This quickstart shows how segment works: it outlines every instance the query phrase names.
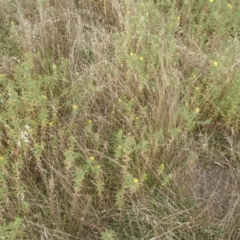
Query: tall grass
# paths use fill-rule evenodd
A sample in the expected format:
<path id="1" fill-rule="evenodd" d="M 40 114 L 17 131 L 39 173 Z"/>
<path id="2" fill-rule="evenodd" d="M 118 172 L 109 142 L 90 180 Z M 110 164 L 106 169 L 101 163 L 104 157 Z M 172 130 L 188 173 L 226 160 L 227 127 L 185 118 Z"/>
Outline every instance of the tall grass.
<path id="1" fill-rule="evenodd" d="M 39 0 L 0 0 L 0 115 L 0 182 L 1 222 L 0 239 L 110 239 L 240 239 L 239 224 L 240 219 L 239 198 L 239 124 L 240 86 L 239 75 L 240 53 L 239 36 L 240 11 L 238 1 L 171 1 L 95 0 L 91 1 Z"/>

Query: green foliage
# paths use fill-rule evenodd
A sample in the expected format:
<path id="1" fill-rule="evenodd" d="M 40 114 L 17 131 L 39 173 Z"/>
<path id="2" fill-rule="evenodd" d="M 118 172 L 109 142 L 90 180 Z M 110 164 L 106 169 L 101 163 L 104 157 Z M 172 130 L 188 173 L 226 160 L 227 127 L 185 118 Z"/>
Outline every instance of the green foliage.
<path id="1" fill-rule="evenodd" d="M 25 235 L 24 233 L 25 227 L 22 219 L 17 217 L 16 217 L 14 221 L 7 224 L 3 224 L 0 228 L 0 233 L 2 238 L 13 239 L 21 239 Z"/>
<path id="2" fill-rule="evenodd" d="M 101 240 L 114 240 L 114 235 L 115 235 L 113 231 L 105 230 L 107 231 L 102 232 L 101 235 Z"/>
<path id="3" fill-rule="evenodd" d="M 240 211 L 236 208 L 238 200 L 228 197 L 237 193 L 239 161 L 239 150 L 238 135 L 240 124 L 238 110 L 240 106 L 239 55 L 239 4 L 235 1 L 132 1 L 53 1 L 20 1 L 14 0 L 4 4 L 0 11 L 0 55 L 2 60 L 0 67 L 0 201 L 2 208 L 0 219 L 0 236 L 7 239 L 109 239 L 218 239 L 237 239 Z M 206 190 L 208 171 L 208 166 L 214 176 L 216 168 L 229 187 L 220 186 L 220 179 L 212 194 Z M 220 208 L 214 198 L 215 194 L 226 201 Z M 215 209 L 222 209 L 220 215 Z"/>

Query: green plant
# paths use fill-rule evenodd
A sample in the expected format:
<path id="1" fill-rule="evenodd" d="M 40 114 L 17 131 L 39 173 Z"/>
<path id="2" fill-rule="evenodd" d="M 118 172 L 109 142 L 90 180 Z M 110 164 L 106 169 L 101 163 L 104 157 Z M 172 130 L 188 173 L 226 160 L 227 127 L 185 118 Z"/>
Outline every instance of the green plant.
<path id="1" fill-rule="evenodd" d="M 6 239 L 208 239 L 239 239 L 239 215 L 237 189 L 239 178 L 239 116 L 238 112 L 239 104 L 239 10 L 237 1 L 180 1 L 86 0 L 6 1 L 0 0 L 0 57 L 0 204 L 0 235 Z"/>

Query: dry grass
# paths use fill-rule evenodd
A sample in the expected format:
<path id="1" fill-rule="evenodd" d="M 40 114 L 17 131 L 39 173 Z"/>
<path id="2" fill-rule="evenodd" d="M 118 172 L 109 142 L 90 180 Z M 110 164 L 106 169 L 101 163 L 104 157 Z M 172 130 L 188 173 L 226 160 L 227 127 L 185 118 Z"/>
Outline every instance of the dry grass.
<path id="1" fill-rule="evenodd" d="M 240 90 L 239 73 L 239 12 L 236 2 L 177 1 L 173 3 L 164 1 L 125 1 L 95 0 L 89 1 L 37 0 L 0 0 L 0 55 L 1 59 L 0 70 L 0 169 L 0 200 L 1 204 L 0 219 L 0 239 L 100 239 L 104 240 L 121 239 L 239 239 L 240 210 L 239 205 L 239 94 Z"/>

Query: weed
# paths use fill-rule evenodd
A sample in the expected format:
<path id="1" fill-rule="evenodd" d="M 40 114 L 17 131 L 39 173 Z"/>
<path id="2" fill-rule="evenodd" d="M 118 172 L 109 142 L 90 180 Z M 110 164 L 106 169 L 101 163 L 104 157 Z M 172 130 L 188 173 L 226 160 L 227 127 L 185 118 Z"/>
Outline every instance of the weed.
<path id="1" fill-rule="evenodd" d="M 5 239 L 212 239 L 239 239 L 239 233 L 239 127 L 240 86 L 239 79 L 239 4 L 235 1 L 172 1 L 94 0 L 90 1 L 60 0 L 22 1 L 16 0 L 6 1 L 0 0 L 0 57 L 0 201 L 1 205 L 0 222 L 0 236 Z"/>

